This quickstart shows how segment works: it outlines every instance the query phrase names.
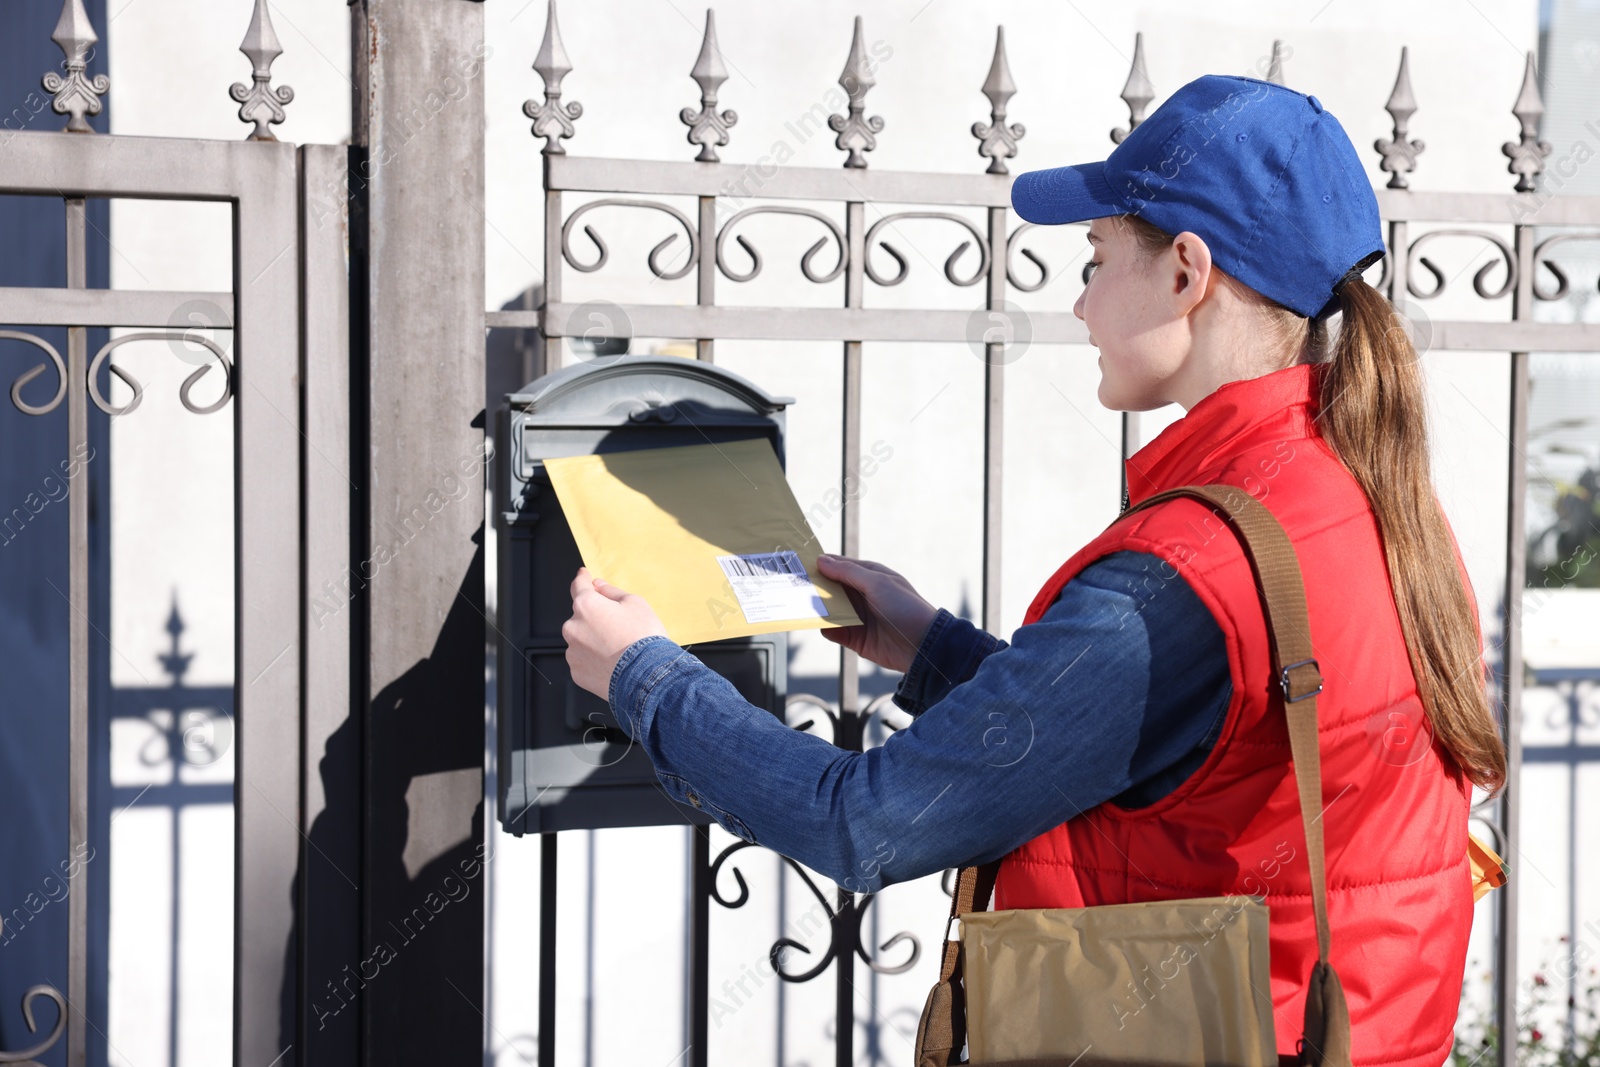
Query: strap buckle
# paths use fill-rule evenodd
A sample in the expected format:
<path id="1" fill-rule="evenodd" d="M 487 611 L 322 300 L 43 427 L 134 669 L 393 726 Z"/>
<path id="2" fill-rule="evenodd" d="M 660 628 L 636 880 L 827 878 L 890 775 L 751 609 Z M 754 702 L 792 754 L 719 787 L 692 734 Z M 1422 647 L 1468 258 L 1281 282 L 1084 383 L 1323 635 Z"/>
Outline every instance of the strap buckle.
<path id="1" fill-rule="evenodd" d="M 1280 671 L 1280 684 L 1286 703 L 1292 703 L 1313 697 L 1322 692 L 1323 688 L 1323 681 L 1318 663 L 1315 659 L 1306 659 L 1282 667 Z M 1291 695 L 1292 685 L 1288 674 L 1294 668 L 1309 665 L 1317 672 L 1318 680 L 1315 689 L 1297 696 Z"/>

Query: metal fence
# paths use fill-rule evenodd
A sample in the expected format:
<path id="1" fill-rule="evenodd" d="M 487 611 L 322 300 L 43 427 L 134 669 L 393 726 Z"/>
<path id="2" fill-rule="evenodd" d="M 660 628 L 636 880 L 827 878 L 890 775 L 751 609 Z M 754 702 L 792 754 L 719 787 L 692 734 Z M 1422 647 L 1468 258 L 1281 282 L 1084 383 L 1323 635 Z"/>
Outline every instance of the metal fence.
<path id="1" fill-rule="evenodd" d="M 233 331 L 232 360 L 220 351 L 184 383 L 182 401 L 194 414 L 231 413 L 235 434 L 236 667 L 231 706 L 235 719 L 234 1062 L 243 1066 L 350 1060 L 315 1048 L 313 1002 L 334 944 L 364 949 L 377 891 L 367 888 L 381 826 L 368 778 L 382 733 L 360 734 L 382 679 L 366 612 L 389 618 L 374 604 L 344 615 L 315 643 L 306 638 L 319 581 L 364 557 L 375 510 L 366 443 L 389 431 L 367 376 L 377 302 L 398 297 L 368 290 L 371 278 L 408 275 L 402 247 L 370 239 L 404 204 L 349 178 L 379 133 L 370 113 L 358 113 L 356 147 L 287 145 L 271 135 L 293 93 L 270 82 L 278 47 L 264 0 L 257 0 L 243 46 L 252 80 L 231 87 L 249 138 L 238 142 L 109 136 L 88 127 L 110 85 L 86 71 L 95 36 L 80 0 L 66 0 L 55 36 L 66 61 L 42 81 L 66 130 L 9 132 L 0 156 L 0 193 L 65 201 L 68 276 L 65 288 L 0 289 L 0 337 L 34 346 L 48 359 L 15 380 L 11 402 L 27 417 L 68 406 L 67 455 L 85 442 L 91 404 L 111 418 L 134 415 L 142 387 L 114 352 L 137 339 L 185 340 L 186 308 L 215 308 L 213 328 Z M 982 174 L 885 172 L 867 166 L 884 121 L 867 107 L 873 76 L 858 17 L 840 81 L 849 105 L 826 120 L 844 157 L 840 168 L 770 167 L 752 193 L 748 169 L 720 161 L 738 118 L 718 105 L 723 71 L 711 16 L 692 72 L 701 100 L 681 113 L 695 158 L 677 162 L 585 158 L 567 153 L 583 111 L 561 95 L 570 63 L 557 32 L 554 0 L 535 67 L 544 95 L 524 108 L 544 146 L 545 291 L 537 310 L 482 312 L 482 241 L 465 239 L 481 260 L 458 293 L 439 294 L 482 339 L 483 327 L 536 328 L 555 345 L 592 325 L 562 294 L 563 270 L 599 271 L 609 255 L 591 213 L 604 207 L 665 213 L 688 246 L 686 263 L 666 268 L 659 243 L 648 264 L 658 278 L 695 276 L 696 305 L 619 304 L 634 335 L 691 338 L 706 361 L 723 338 L 838 342 L 843 353 L 842 483 L 860 474 L 863 346 L 884 341 L 979 343 L 985 353 L 982 624 L 998 626 L 1005 347 L 1024 326 L 1007 306 L 1007 293 L 1039 290 L 1052 274 L 1010 215 L 1008 168 L 1026 133 L 1005 114 L 1014 89 L 1000 32 L 983 90 L 990 116 L 972 126 Z M 1521 131 L 1502 148 L 1515 181 L 1510 194 L 1414 192 L 1407 184 L 1423 146 L 1407 132 L 1415 106 L 1403 51 L 1388 108 L 1395 131 L 1375 145 L 1391 181 L 1377 192 L 1389 240 L 1378 283 L 1394 301 L 1438 298 L 1455 278 L 1424 253 L 1443 234 L 1481 235 L 1500 255 L 1471 278 L 1477 298 L 1510 303 L 1499 321 L 1432 321 L 1432 350 L 1511 352 L 1503 631 L 1495 643 L 1503 722 L 1519 722 L 1529 351 L 1600 351 L 1600 326 L 1534 321 L 1534 302 L 1561 299 L 1569 283 L 1549 255 L 1559 242 L 1600 238 L 1600 197 L 1544 197 L 1534 190 L 1551 148 L 1537 139 L 1540 107 L 1532 55 L 1513 112 Z M 226 292 L 88 290 L 85 278 L 85 201 L 119 197 L 212 201 L 231 205 L 234 285 Z M 90 814 L 88 495 L 78 478 L 70 482 L 70 854 L 87 845 Z M 837 308 L 724 306 L 717 302 L 719 283 L 753 279 L 762 261 L 738 225 L 764 212 L 806 217 L 821 229 L 800 267 L 808 281 L 839 292 Z M 902 283 L 911 269 L 885 228 L 911 218 L 943 220 L 961 240 L 942 268 L 949 283 L 982 293 L 976 311 L 869 308 L 868 293 Z M 72 877 L 68 989 L 38 984 L 22 1005 L 29 1022 L 49 999 L 60 1017 L 32 1048 L 0 1051 L 0 1062 L 33 1061 L 64 1042 L 68 1064 L 87 1062 L 88 886 L 81 871 Z M 718 889 L 745 842 L 711 856 L 708 836 L 698 834 L 692 863 L 689 1063 L 706 1064 L 709 906 L 739 907 L 748 897 Z M 798 871 L 829 914 L 827 945 L 791 983 L 834 972 L 839 1020 L 852 1020 L 855 962 L 889 973 L 910 963 L 882 961 L 860 935 L 872 896 L 824 889 Z M 837 702 L 797 693 L 790 703 L 828 718 L 838 746 L 859 751 L 884 698 L 861 707 L 856 656 L 842 651 Z M 1498 894 L 1496 1014 L 1502 1033 L 1515 1030 L 1516 879 Z M 382 1004 L 345 1046 L 369 1059 L 396 1005 L 426 1002 L 418 966 L 396 974 Z M 1508 728 L 1511 773 L 1503 798 L 1474 812 L 1516 862 L 1520 735 Z M 548 927 L 541 954 L 540 1063 L 554 1064 L 555 939 Z M 1031 312 L 1024 323 L 1034 344 L 1085 344 L 1086 328 L 1069 312 Z M 419 23 L 402 32 L 464 52 L 482 44 L 482 16 L 456 15 L 445 31 Z M 1138 42 L 1123 94 L 1132 129 L 1155 97 Z M 382 97 L 369 67 L 392 53 L 356 33 L 354 90 Z M 358 904 L 334 895 L 332 872 L 349 859 L 364 878 Z M 859 507 L 847 493 L 841 511 L 841 551 L 858 552 Z M 542 900 L 554 916 L 556 839 L 547 834 Z M 839 1025 L 835 1062 L 853 1063 L 853 1026 Z M 98 349 L 88 352 L 89 329 L 134 328 Z M 134 391 L 121 407 L 106 399 L 111 374 Z M 66 327 L 65 357 L 33 331 Z M 452 589 L 462 574 L 431 558 L 408 566 L 436 568 Z M 914 205 L 867 222 L 874 203 Z M 691 217 L 657 197 L 694 197 Z M 565 193 L 606 194 L 568 211 Z M 1124 450 L 1137 438 L 1136 416 L 1124 417 Z M 756 192 L 766 204 L 723 210 Z M 351 459 L 350 479 L 324 459 Z M 575 245 L 576 229 L 592 237 L 592 252 Z M 982 209 L 981 227 L 956 209 Z M 833 204 L 844 226 L 816 207 Z M 403 165 L 430 165 L 418 150 Z M 729 240 L 752 258 L 735 262 Z M 1283 80 L 1276 56 L 1266 77 Z"/>
<path id="2" fill-rule="evenodd" d="M 1007 103 L 1016 90 L 1006 58 L 1004 28 L 997 29 L 991 68 L 981 88 L 990 116 L 970 127 L 986 171 L 972 175 L 874 171 L 867 164 L 884 121 L 866 106 L 875 76 L 857 16 L 840 82 L 849 106 L 826 120 L 844 157 L 841 168 L 773 167 L 758 171 L 722 162 L 717 149 L 729 143 L 738 115 L 719 108 L 718 91 L 725 78 L 711 11 L 691 76 L 700 88 L 700 105 L 680 112 L 695 158 L 680 162 L 582 158 L 563 144 L 577 135 L 582 105 L 562 99 L 562 80 L 571 69 L 552 2 L 535 68 L 544 80 L 544 98 L 523 107 L 543 147 L 545 204 L 544 304 L 533 311 L 489 311 L 489 326 L 538 327 L 557 352 L 560 338 L 606 336 L 694 338 L 699 359 L 712 360 L 718 339 L 837 341 L 844 355 L 841 485 L 860 480 L 862 347 L 874 341 L 979 343 L 984 351 L 982 626 L 999 625 L 1005 354 L 1011 342 L 1084 344 L 1087 329 L 1071 312 L 1017 311 L 1006 296 L 1040 289 L 1052 279 L 1050 266 L 1024 243 L 1031 224 L 1011 220 L 1007 160 L 1017 156 L 1026 129 L 1007 120 Z M 1393 132 L 1373 145 L 1390 180 L 1377 194 L 1388 239 L 1375 284 L 1400 308 L 1441 297 L 1458 275 L 1428 258 L 1429 243 L 1446 235 L 1482 237 L 1499 252 L 1470 279 L 1481 301 L 1511 300 L 1503 321 L 1427 321 L 1427 350 L 1511 352 L 1508 516 L 1502 631 L 1493 647 L 1502 723 L 1520 723 L 1522 686 L 1520 620 L 1526 556 L 1525 508 L 1529 351 L 1600 351 L 1600 325 L 1534 322 L 1534 301 L 1560 300 L 1570 283 L 1549 252 L 1566 241 L 1600 238 L 1600 198 L 1541 196 L 1535 183 L 1552 148 L 1538 139 L 1541 105 L 1533 53 L 1528 53 L 1521 90 L 1511 109 L 1520 129 L 1502 148 L 1514 181 L 1509 194 L 1419 192 L 1408 185 L 1425 145 L 1408 131 L 1416 110 L 1405 48 L 1388 102 Z M 658 279 L 696 276 L 695 306 L 627 303 L 597 307 L 563 301 L 562 271 L 594 272 L 607 264 L 608 248 L 591 213 L 603 207 L 661 212 L 673 221 L 646 264 Z M 762 271 L 762 256 L 737 229 L 746 217 L 778 212 L 814 219 L 821 235 L 800 260 L 805 280 L 838 292 L 838 308 L 725 306 L 717 304 L 718 278 L 740 284 Z M 906 970 L 921 949 L 913 934 L 897 934 L 880 948 L 910 941 L 910 960 L 883 962 L 861 938 L 862 915 L 874 896 L 834 888 L 831 901 L 799 865 L 786 860 L 829 914 L 829 932 L 802 972 L 777 971 L 785 982 L 809 982 L 833 966 L 838 1016 L 835 1063 L 854 1063 L 853 1002 L 856 960 L 883 974 Z M 963 233 L 942 269 L 950 284 L 982 292 L 978 311 L 870 308 L 865 295 L 904 282 L 911 266 L 887 238 L 895 221 L 941 219 Z M 725 896 L 717 881 L 748 842 L 734 842 L 713 859 L 704 828 L 696 828 L 691 903 L 690 1064 L 707 1063 L 708 902 L 739 908 L 750 896 L 742 877 L 735 895 Z M 867 725 L 889 697 L 861 706 L 856 654 L 841 649 L 838 702 L 796 693 L 789 705 L 825 715 L 839 747 L 860 751 Z M 1495 1019 L 1499 1034 L 1516 1033 L 1515 981 L 1517 885 L 1515 877 L 1497 896 Z M 1520 737 L 1506 729 L 1511 771 L 1502 797 L 1472 809 L 1504 855 L 1517 864 Z M 1122 97 L 1129 109 L 1128 126 L 1109 131 L 1114 145 L 1142 120 L 1155 95 L 1138 37 Z M 555 948 L 547 937 L 541 959 L 541 1066 L 553 1064 Z M 859 504 L 847 493 L 840 514 L 842 554 L 858 554 Z M 1265 79 L 1283 85 L 1282 48 L 1274 41 Z M 1124 457 L 1136 446 L 1138 415 L 1123 415 Z M 688 241 L 687 257 L 664 266 L 661 255 L 680 236 Z M 660 198 L 690 196 L 699 206 L 693 219 Z M 562 204 L 566 193 L 607 194 L 569 211 Z M 916 205 L 913 210 L 867 216 L 875 203 Z M 540 898 L 548 913 L 556 907 L 554 880 L 547 877 Z M 981 229 L 954 208 L 982 208 L 987 222 Z M 555 867 L 555 834 L 546 834 L 545 869 Z M 1514 1040 L 1498 1051 L 1502 1066 L 1515 1061 Z M 750 266 L 732 260 L 730 239 L 743 248 Z M 843 211 L 842 229 L 819 205 Z M 784 203 L 736 207 L 752 197 Z M 595 251 L 577 245 L 580 227 Z M 789 941 L 772 945 L 775 964 Z M 1511 240 L 1489 228 L 1510 226 Z"/>
<path id="3" fill-rule="evenodd" d="M 235 1056 L 239 1062 L 269 1062 L 278 1052 L 278 1000 L 288 980 L 283 951 L 294 930 L 294 909 L 284 887 L 299 867 L 300 753 L 301 674 L 297 668 L 302 598 L 291 580 L 300 565 L 300 486 L 293 458 L 300 454 L 299 170 L 294 146 L 267 140 L 232 142 L 115 137 L 92 132 L 85 117 L 100 113 L 108 79 L 86 75 L 88 56 L 97 39 L 80 0 L 67 0 L 54 36 L 65 57 L 61 72 L 50 71 L 41 79 L 54 111 L 69 117 L 64 131 L 8 130 L 0 160 L 0 194 L 59 198 L 66 204 L 66 288 L 0 289 L 0 335 L 32 346 L 49 359 L 17 377 L 10 396 L 18 412 L 39 417 L 65 404 L 69 420 L 62 454 L 84 458 L 90 405 L 113 418 L 136 417 L 143 386 L 113 354 L 124 345 L 151 340 L 183 342 L 188 308 L 212 309 L 210 326 L 233 331 L 232 359 L 210 340 L 196 342 L 211 355 L 180 387 L 183 406 L 199 417 L 228 411 L 235 429 L 236 584 L 238 611 L 232 708 L 238 722 L 234 924 Z M 86 201 L 118 197 L 222 202 L 231 206 L 234 284 L 228 293 L 86 289 Z M 68 478 L 70 625 L 68 855 L 82 859 L 89 849 L 90 797 L 89 647 L 88 490 L 85 477 Z M 32 1047 L 0 1053 L 7 1062 L 36 1060 L 65 1037 L 66 1061 L 80 1066 L 88 1056 L 88 875 L 80 863 L 71 869 L 67 990 L 36 984 L 23 1000 L 24 1019 L 32 1025 L 41 999 L 54 1002 L 59 1021 Z M 89 353 L 88 329 L 136 327 Z M 66 357 L 30 329 L 67 326 Z M 129 402 L 114 406 L 106 397 L 113 374 L 133 391 Z"/>

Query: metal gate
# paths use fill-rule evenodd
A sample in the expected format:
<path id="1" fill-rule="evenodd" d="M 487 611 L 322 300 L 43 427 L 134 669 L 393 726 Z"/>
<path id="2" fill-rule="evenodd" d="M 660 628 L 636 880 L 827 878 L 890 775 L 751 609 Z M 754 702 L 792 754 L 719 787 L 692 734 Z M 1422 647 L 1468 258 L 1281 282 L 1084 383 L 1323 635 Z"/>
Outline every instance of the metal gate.
<path id="1" fill-rule="evenodd" d="M 300 454 L 298 184 L 295 147 L 270 141 L 220 142 L 116 137 L 84 132 L 19 131 L 12 136 L 0 162 L 0 192 L 60 198 L 66 202 L 68 287 L 0 291 L 0 321 L 25 328 L 5 334 L 38 346 L 50 362 L 22 375 L 11 397 L 18 410 L 34 416 L 68 405 L 67 455 L 83 455 L 90 402 L 112 417 L 134 416 L 140 387 L 111 358 L 115 348 L 134 339 L 182 339 L 183 307 L 199 303 L 224 310 L 216 326 L 234 330 L 234 363 L 220 352 L 185 382 L 183 400 L 191 412 L 233 419 L 236 439 L 237 625 L 234 702 L 236 737 L 235 1056 L 238 1062 L 270 1062 L 280 1053 L 277 1002 L 287 980 L 283 950 L 294 932 L 294 912 L 286 889 L 300 863 L 300 606 L 300 491 L 296 459 Z M 235 284 L 230 292 L 109 291 L 85 289 L 85 202 L 91 196 L 221 201 L 232 206 Z M 89 640 L 87 487 L 79 477 L 69 482 L 71 622 L 69 852 L 77 857 L 89 846 Z M 65 1024 L 68 1063 L 85 1063 L 88 1018 L 80 1008 L 87 991 L 87 883 L 81 867 L 72 876 L 68 990 L 39 986 L 33 995 L 54 1001 Z M 99 110 L 96 87 L 82 77 L 82 58 L 92 42 L 83 21 L 63 43 L 71 71 L 54 99 L 79 125 L 86 110 Z M 108 403 L 101 385 L 112 373 L 136 389 L 135 400 L 119 408 Z M 64 359 L 26 327 L 67 326 L 69 347 Z M 91 353 L 86 350 L 89 327 L 139 327 Z M 24 400 L 21 389 L 37 378 L 55 394 L 40 404 Z M 29 1055 L 38 1056 L 61 1036 L 60 1025 Z M 196 393 L 221 387 L 220 398 L 202 405 Z"/>

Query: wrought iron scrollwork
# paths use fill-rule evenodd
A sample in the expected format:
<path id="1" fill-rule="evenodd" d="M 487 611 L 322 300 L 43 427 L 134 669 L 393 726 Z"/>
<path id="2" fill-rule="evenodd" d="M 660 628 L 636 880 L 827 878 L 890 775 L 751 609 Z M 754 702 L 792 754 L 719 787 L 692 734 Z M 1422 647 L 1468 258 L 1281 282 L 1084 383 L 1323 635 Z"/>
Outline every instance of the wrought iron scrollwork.
<path id="1" fill-rule="evenodd" d="M 800 268 L 807 280 L 819 284 L 832 281 L 842 274 L 848 264 L 848 247 L 844 232 L 832 219 L 815 209 L 775 205 L 763 205 L 742 210 L 731 217 L 719 230 L 715 247 L 716 264 L 719 270 L 732 281 L 747 282 L 758 276 L 763 268 L 763 260 L 756 248 L 741 234 L 734 238 L 751 258 L 752 265 L 749 271 L 741 274 L 730 267 L 725 257 L 724 244 L 735 224 L 748 216 L 758 214 L 786 214 L 816 219 L 826 227 L 836 243 L 838 250 L 838 258 L 835 267 L 826 274 L 817 274 L 812 265 L 814 257 L 824 248 L 828 241 L 826 236 L 818 239 L 801 257 Z"/>
<path id="2" fill-rule="evenodd" d="M 100 348 L 90 364 L 87 377 L 90 396 L 97 407 L 109 415 L 118 416 L 130 413 L 141 404 L 144 392 L 141 383 L 113 362 L 108 369 L 134 391 L 133 399 L 121 407 L 114 406 L 99 392 L 98 377 L 100 368 L 114 350 L 124 344 L 147 340 L 177 340 L 201 345 L 213 354 L 222 368 L 224 376 L 222 393 L 212 404 L 198 407 L 190 398 L 191 389 L 212 368 L 209 362 L 201 366 L 184 380 L 179 390 L 180 403 L 191 413 L 202 415 L 213 413 L 225 406 L 232 396 L 232 365 L 224 351 L 216 342 L 191 331 L 153 331 L 133 333 L 113 339 Z"/>
<path id="3" fill-rule="evenodd" d="M 580 263 L 573 253 L 571 242 L 571 231 L 581 217 L 594 209 L 605 206 L 636 207 L 660 211 L 669 214 L 683 227 L 690 244 L 689 257 L 682 267 L 674 271 L 667 271 L 660 265 L 659 256 L 678 238 L 675 232 L 653 247 L 647 257 L 647 264 L 654 275 L 664 280 L 672 280 L 684 277 L 697 265 L 700 254 L 700 242 L 694 225 L 684 213 L 669 205 L 653 201 L 622 198 L 604 198 L 581 206 L 570 214 L 563 226 L 561 234 L 561 253 L 566 262 L 577 271 L 587 273 L 598 271 L 609 261 L 609 249 L 606 243 L 592 227 L 585 223 L 583 231 L 595 245 L 599 255 L 594 262 L 588 264 Z"/>
<path id="4" fill-rule="evenodd" d="M 837 738 L 838 717 L 832 703 L 816 695 L 802 692 L 789 695 L 786 702 L 786 715 L 798 706 L 810 706 L 822 712 L 828 723 L 831 737 Z M 807 732 L 817 721 L 813 718 L 798 724 L 788 723 L 796 731 Z"/>
<path id="5" fill-rule="evenodd" d="M 784 950 L 793 949 L 808 956 L 813 954 L 812 948 L 796 938 L 785 936 L 776 940 L 768 951 L 772 969 L 782 980 L 795 983 L 810 981 L 820 975 L 837 956 L 854 952 L 875 972 L 888 975 L 904 973 L 916 965 L 921 955 L 920 939 L 905 930 L 894 934 L 877 947 L 877 952 L 887 952 L 902 944 L 911 945 L 909 958 L 899 963 L 885 963 L 868 952 L 861 939 L 861 928 L 865 912 L 877 894 L 863 894 L 857 902 L 853 896 L 843 912 L 830 905 L 826 894 L 802 866 L 788 857 L 779 856 L 784 865 L 795 872 L 826 916 L 830 936 L 822 954 L 809 969 L 794 974 L 784 968 Z M 720 852 L 710 867 L 710 896 L 719 904 L 730 909 L 742 907 L 750 900 L 749 885 L 736 865 L 730 867 L 739 893 L 731 900 L 723 896 L 718 887 L 718 878 L 725 863 L 740 850 L 757 847 L 753 842 L 736 841 Z"/>
<path id="6" fill-rule="evenodd" d="M 1478 237 L 1493 243 L 1500 253 L 1501 259 L 1488 261 L 1473 274 L 1473 287 L 1478 296 L 1484 299 L 1496 299 L 1509 293 L 1515 285 L 1517 275 L 1515 254 L 1509 244 L 1499 236 L 1490 232 L 1466 229 L 1441 229 L 1420 236 L 1410 244 L 1407 254 L 1413 268 L 1408 270 L 1407 291 L 1419 299 L 1431 299 L 1442 295 L 1448 283 L 1444 273 L 1425 256 L 1420 255 L 1421 247 L 1434 238 L 1448 235 Z M 1507 274 L 1502 285 L 1492 293 L 1486 289 L 1485 280 L 1489 272 L 1502 260 Z M 1432 275 L 1435 284 L 1433 290 L 1424 292 L 1417 287 L 1414 280 L 1416 263 Z"/>
<path id="7" fill-rule="evenodd" d="M 1551 246 L 1562 242 L 1574 240 L 1593 240 L 1600 239 L 1600 231 L 1592 232 L 1559 234 L 1545 239 L 1535 246 L 1532 257 L 1535 267 L 1532 289 L 1536 299 L 1546 301 L 1561 300 L 1569 291 L 1569 279 L 1565 272 L 1553 261 L 1545 258 L 1545 250 Z M 1554 291 L 1547 291 L 1540 288 L 1538 270 L 1541 265 L 1556 278 L 1557 286 Z M 1600 279 L 1597 279 L 1597 289 L 1600 289 Z"/>
<path id="8" fill-rule="evenodd" d="M 895 732 L 913 721 L 913 717 L 893 703 L 894 692 L 887 692 L 875 698 L 866 705 L 862 712 L 863 724 L 863 737 L 867 735 L 872 719 L 880 717 L 889 733 Z M 904 718 L 905 722 L 900 727 L 892 724 L 881 714 L 885 712 L 893 712 Z"/>
<path id="9" fill-rule="evenodd" d="M 0 1049 L 0 1064 L 18 1064 L 22 1067 L 41 1067 L 36 1058 L 50 1049 L 57 1043 L 64 1031 L 67 1019 L 67 1005 L 64 995 L 48 984 L 38 984 L 29 988 L 22 997 L 21 1008 L 25 1024 L 30 1033 L 36 1033 L 38 1028 L 33 1009 L 33 1002 L 42 996 L 54 1003 L 58 1012 L 58 1017 L 48 1036 L 41 1042 L 29 1048 L 9 1051 Z"/>
<path id="10" fill-rule="evenodd" d="M 827 918 L 828 942 L 818 959 L 805 971 L 791 972 L 784 969 L 784 951 L 792 949 L 811 957 L 814 949 L 794 937 L 780 937 L 768 950 L 773 972 L 786 982 L 806 982 L 818 976 L 836 959 L 854 954 L 880 975 L 907 973 L 920 959 L 921 943 L 915 935 L 903 931 L 890 936 L 871 953 L 862 942 L 861 931 L 864 914 L 877 894 L 858 894 L 845 890 L 839 906 L 830 903 L 827 895 L 805 868 L 789 857 L 780 856 L 783 865 L 795 872 Z M 755 843 L 738 839 L 722 850 L 709 867 L 709 896 L 724 908 L 742 908 L 750 899 L 749 886 L 739 868 L 728 861 L 742 850 L 759 846 Z M 834 703 L 811 693 L 794 693 L 787 698 L 786 713 L 802 706 L 820 711 L 832 727 L 837 741 L 840 715 Z M 892 694 L 884 694 L 871 701 L 862 714 L 863 724 L 891 706 Z M 902 944 L 910 944 L 910 955 L 900 963 L 886 963 L 875 954 L 887 952 Z M 725 864 L 732 873 L 738 892 L 731 898 L 723 894 L 718 883 Z M 791 727 L 805 732 L 818 723 L 815 716 Z"/>
<path id="11" fill-rule="evenodd" d="M 973 241 L 963 241 L 944 262 L 944 275 L 952 284 L 963 287 L 974 285 L 985 277 L 989 268 L 989 252 L 986 238 L 971 221 L 959 215 L 946 212 L 914 211 L 885 215 L 870 227 L 865 236 L 864 246 L 867 250 L 864 265 L 866 275 L 878 285 L 887 287 L 900 284 L 908 275 L 909 265 L 905 256 L 885 239 L 878 243 L 897 262 L 897 272 L 891 277 L 887 278 L 879 274 L 873 265 L 870 253 L 875 238 L 883 227 L 903 219 L 938 219 L 952 221 L 966 228 L 972 236 Z M 955 265 L 957 260 L 974 242 L 979 250 L 979 262 L 977 268 L 970 277 L 963 279 L 955 274 Z"/>
<path id="12" fill-rule="evenodd" d="M 39 364 L 16 379 L 11 388 L 10 394 L 14 406 L 25 414 L 37 416 L 46 414 L 55 409 L 64 398 L 67 386 L 67 368 L 58 351 L 44 339 L 28 333 L 0 329 L 0 339 L 11 339 L 23 341 L 41 349 L 49 356 L 55 367 L 58 377 L 58 387 L 53 397 L 43 405 L 31 405 L 21 398 L 21 389 L 45 371 L 47 365 Z"/>
<path id="13" fill-rule="evenodd" d="M 1008 283 L 1020 292 L 1033 292 L 1043 288 L 1049 281 L 1049 268 L 1043 259 L 1031 250 L 1026 248 L 1017 249 L 1017 242 L 1022 234 L 1033 228 L 1035 224 L 1025 222 L 1018 226 L 1008 237 L 1006 247 L 1006 275 Z M 1017 252 L 1033 263 L 1040 271 L 1040 278 L 1035 283 L 1025 283 L 1017 275 L 1013 266 L 1013 255 Z"/>
<path id="14" fill-rule="evenodd" d="M 910 956 L 900 964 L 884 964 L 867 952 L 860 936 L 860 928 L 867 908 L 877 897 L 876 893 L 866 896 L 854 910 L 853 921 L 855 928 L 855 944 L 857 954 L 872 970 L 880 974 L 893 975 L 907 972 L 919 961 L 921 953 L 920 940 L 913 934 L 904 931 L 896 933 L 878 946 L 877 952 L 887 952 L 903 942 L 911 946 Z"/>

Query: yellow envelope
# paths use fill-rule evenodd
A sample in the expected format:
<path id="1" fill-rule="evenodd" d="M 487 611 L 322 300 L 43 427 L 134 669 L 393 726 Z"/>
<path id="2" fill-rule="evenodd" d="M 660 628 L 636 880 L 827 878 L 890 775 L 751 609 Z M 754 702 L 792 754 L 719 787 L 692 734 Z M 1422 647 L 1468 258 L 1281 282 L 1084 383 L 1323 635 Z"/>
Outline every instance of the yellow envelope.
<path id="1" fill-rule="evenodd" d="M 767 633 L 861 624 L 842 586 L 818 574 L 819 545 L 792 491 L 768 439 L 754 438 L 739 441 L 545 459 L 544 463 L 586 566 L 597 577 L 648 600 L 674 641 L 682 645 Z"/>

